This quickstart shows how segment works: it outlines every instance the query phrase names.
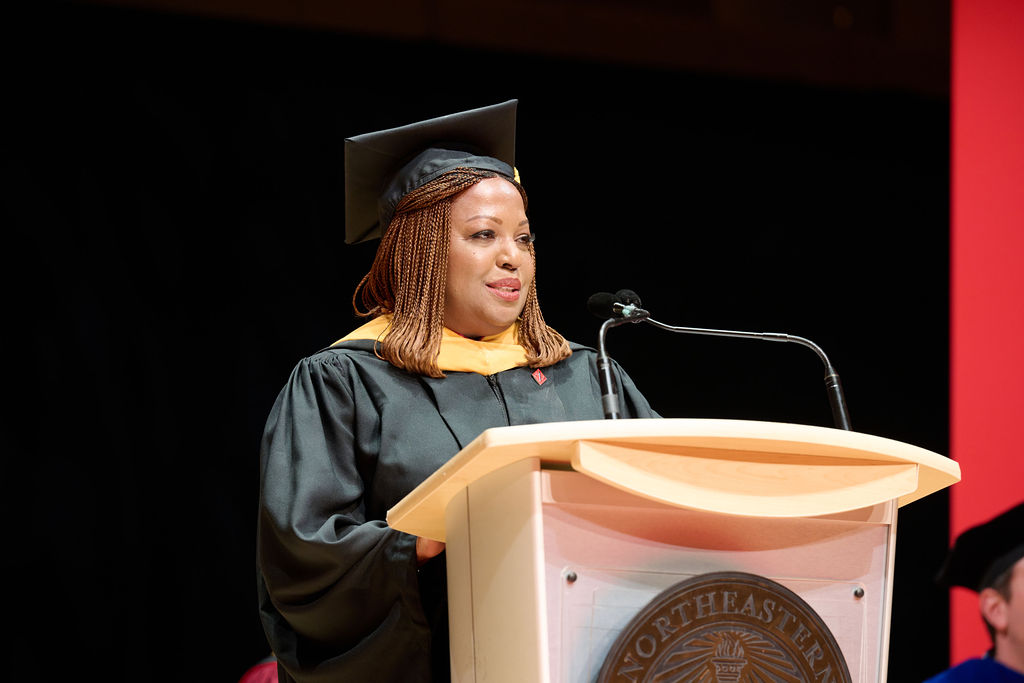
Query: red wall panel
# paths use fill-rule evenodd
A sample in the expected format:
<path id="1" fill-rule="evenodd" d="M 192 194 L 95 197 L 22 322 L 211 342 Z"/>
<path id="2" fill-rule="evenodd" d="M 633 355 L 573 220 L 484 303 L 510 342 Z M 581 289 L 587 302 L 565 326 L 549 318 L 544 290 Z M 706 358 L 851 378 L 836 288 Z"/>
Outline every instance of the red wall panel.
<path id="1" fill-rule="evenodd" d="M 951 489 L 951 537 L 1024 499 L 1024 199 L 1024 3 L 1019 0 L 954 0 L 952 21 L 951 184 L 951 454 L 961 466 L 963 480 Z M 956 588 L 951 599 L 952 663 L 984 653 L 990 643 L 979 618 L 976 593 Z"/>

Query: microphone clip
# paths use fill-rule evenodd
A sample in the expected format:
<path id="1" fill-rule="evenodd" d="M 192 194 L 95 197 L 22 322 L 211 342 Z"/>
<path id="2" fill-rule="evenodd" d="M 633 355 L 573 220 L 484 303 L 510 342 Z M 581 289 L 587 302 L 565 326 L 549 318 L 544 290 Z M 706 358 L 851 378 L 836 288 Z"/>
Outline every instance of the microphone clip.
<path id="1" fill-rule="evenodd" d="M 625 319 L 629 319 L 633 322 L 640 322 L 650 317 L 650 312 L 642 308 L 635 304 L 630 303 L 626 304 L 616 302 L 612 304 L 613 311 L 617 316 Z"/>

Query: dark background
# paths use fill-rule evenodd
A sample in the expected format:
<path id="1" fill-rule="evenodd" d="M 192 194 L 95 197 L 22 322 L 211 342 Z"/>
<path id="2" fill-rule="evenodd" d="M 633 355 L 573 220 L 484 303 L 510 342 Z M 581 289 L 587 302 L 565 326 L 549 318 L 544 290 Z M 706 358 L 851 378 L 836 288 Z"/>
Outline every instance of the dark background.
<path id="1" fill-rule="evenodd" d="M 356 327 L 350 297 L 376 246 L 343 244 L 343 137 L 513 98 L 520 99 L 518 158 L 538 247 L 538 285 L 547 321 L 572 340 L 596 345 L 599 322 L 584 309 L 592 292 L 633 288 L 657 319 L 669 324 L 794 333 L 821 344 L 842 377 L 854 429 L 948 452 L 948 4 L 906 2 L 706 2 L 580 3 L 565 1 L 496 8 L 476 25 L 449 2 L 419 2 L 416 18 L 378 4 L 364 24 L 324 4 L 218 3 L 214 14 L 84 3 L 41 3 L 4 22 L 2 189 L 6 381 L 4 498 L 10 541 L 1 561 L 7 589 L 7 672 L 16 679 L 55 680 L 89 668 L 123 681 L 233 681 L 268 652 L 257 617 L 254 585 L 258 444 L 265 416 L 293 364 Z M 663 416 L 768 420 L 832 426 L 820 360 L 800 345 L 674 335 L 643 325 L 613 329 L 607 346 Z M 947 544 L 947 495 L 939 493 L 901 509 L 890 652 L 890 681 L 918 681 L 946 666 L 947 595 L 930 583 Z"/>

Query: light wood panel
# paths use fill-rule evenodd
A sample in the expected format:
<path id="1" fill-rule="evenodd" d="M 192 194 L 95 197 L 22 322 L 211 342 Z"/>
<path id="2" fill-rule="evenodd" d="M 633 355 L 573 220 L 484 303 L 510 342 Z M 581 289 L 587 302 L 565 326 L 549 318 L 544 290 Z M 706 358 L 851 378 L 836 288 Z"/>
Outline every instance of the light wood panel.
<path id="1" fill-rule="evenodd" d="M 765 516 L 804 516 L 834 514 L 897 498 L 901 506 L 953 484 L 961 478 L 958 464 L 942 455 L 902 442 L 867 434 L 814 426 L 741 420 L 657 419 L 649 420 L 600 420 L 505 427 L 486 430 L 388 512 L 387 523 L 401 531 L 445 541 L 445 511 L 452 497 L 478 478 L 523 459 L 538 458 L 544 467 L 574 469 L 636 495 L 681 507 L 733 514 Z"/>

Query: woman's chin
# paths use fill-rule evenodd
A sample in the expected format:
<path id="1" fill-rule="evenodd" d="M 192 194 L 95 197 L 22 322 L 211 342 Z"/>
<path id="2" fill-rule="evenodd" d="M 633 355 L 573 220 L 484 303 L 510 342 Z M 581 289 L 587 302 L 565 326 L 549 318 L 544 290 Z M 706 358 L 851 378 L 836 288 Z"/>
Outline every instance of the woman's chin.
<path id="1" fill-rule="evenodd" d="M 518 315 L 511 317 L 489 318 L 485 321 L 481 320 L 477 320 L 470 324 L 464 324 L 454 323 L 454 325 L 449 325 L 446 321 L 445 325 L 448 329 L 464 337 L 475 339 L 497 335 L 507 330 L 510 326 L 514 324 Z"/>

